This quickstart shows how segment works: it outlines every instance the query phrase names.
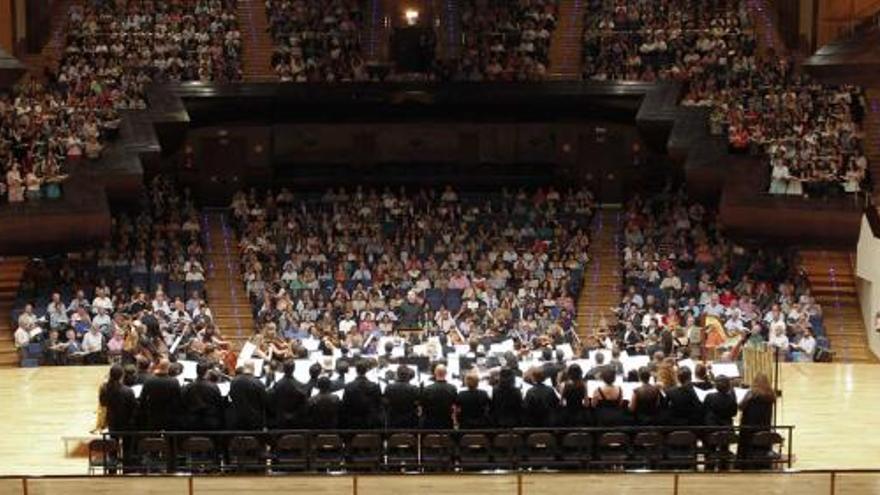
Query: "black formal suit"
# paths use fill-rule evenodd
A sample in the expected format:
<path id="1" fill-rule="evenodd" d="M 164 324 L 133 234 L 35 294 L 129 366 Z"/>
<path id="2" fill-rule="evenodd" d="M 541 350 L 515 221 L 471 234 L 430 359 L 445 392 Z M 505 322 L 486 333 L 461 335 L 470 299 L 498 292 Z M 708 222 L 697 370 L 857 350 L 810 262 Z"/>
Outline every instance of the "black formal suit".
<path id="1" fill-rule="evenodd" d="M 522 420 L 523 398 L 521 390 L 513 386 L 504 386 L 500 385 L 493 389 L 491 412 L 492 419 L 496 427 L 505 428 L 512 428 L 520 426 Z"/>
<path id="2" fill-rule="evenodd" d="M 180 385 L 177 379 L 166 374 L 152 376 L 148 378 L 144 384 L 140 397 L 140 403 L 142 414 L 142 424 L 145 429 L 159 431 L 172 429 L 177 427 L 177 421 L 180 410 Z"/>
<path id="3" fill-rule="evenodd" d="M 437 381 L 423 388 L 421 402 L 424 416 L 423 423 L 423 427 L 427 429 L 451 429 L 453 426 L 452 415 L 452 409 L 457 397 L 457 389 L 452 385 L 444 381 Z"/>
<path id="4" fill-rule="evenodd" d="M 456 402 L 459 408 L 459 427 L 463 429 L 473 429 L 486 428 L 490 426 L 490 420 L 491 400 L 488 395 L 484 390 L 475 389 L 473 390 L 466 390 L 459 392 Z"/>
<path id="5" fill-rule="evenodd" d="M 384 399 L 386 414 L 386 426 L 389 428 L 413 428 L 418 427 L 418 405 L 420 398 L 420 393 L 419 388 L 409 383 L 396 381 L 386 386 L 384 394 Z"/>
<path id="6" fill-rule="evenodd" d="M 694 390 L 693 384 L 689 383 L 673 388 L 667 392 L 667 398 L 669 402 L 669 407 L 670 421 L 675 425 L 701 426 L 704 421 L 705 411 L 702 403 Z"/>
<path id="7" fill-rule="evenodd" d="M 345 426 L 352 429 L 367 429 L 381 426 L 382 394 L 379 385 L 369 380 L 364 376 L 358 376 L 352 382 L 345 386 L 343 395 L 341 412 L 343 420 Z"/>
<path id="8" fill-rule="evenodd" d="M 309 422 L 312 428 L 317 429 L 331 430 L 339 428 L 339 418 L 341 406 L 341 401 L 334 393 L 319 393 L 308 400 L 308 410 Z"/>
<path id="9" fill-rule="evenodd" d="M 269 394 L 269 405 L 272 426 L 279 429 L 299 429 L 308 427 L 308 398 L 306 394 L 306 385 L 291 377 L 285 376 L 277 382 Z"/>
<path id="10" fill-rule="evenodd" d="M 232 380 L 229 394 L 231 401 L 230 427 L 234 430 L 260 430 L 266 426 L 266 411 L 268 400 L 268 395 L 262 382 L 251 374 L 239 374 Z"/>
<path id="11" fill-rule="evenodd" d="M 560 404 L 560 400 L 553 389 L 543 383 L 535 384 L 527 393 L 524 402 L 524 406 L 525 426 L 538 428 L 554 426 Z"/>
<path id="12" fill-rule="evenodd" d="M 106 408 L 106 416 L 107 426 L 110 431 L 123 431 L 130 430 L 135 428 L 135 417 L 137 409 L 137 401 L 132 390 L 127 386 L 119 384 L 102 386 L 100 397 L 100 404 Z"/>
<path id="13" fill-rule="evenodd" d="M 738 407 L 735 395 L 731 392 L 725 393 L 716 392 L 708 393 L 704 400 L 705 418 L 705 424 L 708 426 L 732 426 L 734 418 L 738 411 Z"/>
<path id="14" fill-rule="evenodd" d="M 184 422 L 184 428 L 195 431 L 208 430 L 218 430 L 224 427 L 224 399 L 221 394 L 219 388 L 215 383 L 203 379 L 199 379 L 183 387 L 181 398 Z"/>

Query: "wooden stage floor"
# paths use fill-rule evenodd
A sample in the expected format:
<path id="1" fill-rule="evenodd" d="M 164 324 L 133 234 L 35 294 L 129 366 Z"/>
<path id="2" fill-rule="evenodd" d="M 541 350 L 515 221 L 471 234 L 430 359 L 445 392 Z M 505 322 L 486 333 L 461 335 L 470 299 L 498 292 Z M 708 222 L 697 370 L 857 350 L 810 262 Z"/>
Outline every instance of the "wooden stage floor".
<path id="1" fill-rule="evenodd" d="M 779 410 L 779 423 L 796 425 L 795 436 L 796 469 L 880 469 L 880 365 L 862 364 L 787 364 L 782 366 L 783 395 Z M 46 368 L 33 369 L 0 369 L 0 416 L 3 420 L 4 431 L 0 436 L 0 475 L 86 474 L 86 461 L 85 457 L 65 457 L 63 436 L 87 435 L 94 424 L 97 390 L 107 368 L 94 367 Z"/>

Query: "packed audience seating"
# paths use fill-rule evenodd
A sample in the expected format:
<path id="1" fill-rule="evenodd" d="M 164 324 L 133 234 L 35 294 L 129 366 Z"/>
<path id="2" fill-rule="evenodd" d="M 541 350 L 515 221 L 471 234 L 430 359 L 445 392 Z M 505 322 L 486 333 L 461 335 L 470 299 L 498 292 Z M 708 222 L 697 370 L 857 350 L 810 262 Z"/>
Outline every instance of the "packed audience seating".
<path id="1" fill-rule="evenodd" d="M 235 0 L 181 0 L 162 2 L 147 0 L 92 0 L 72 5 L 69 11 L 65 45 L 59 65 L 49 76 L 46 86 L 29 79 L 11 94 L 0 96 L 0 161 L 4 169 L 4 187 L 0 188 L 11 202 L 58 196 L 60 192 L 58 185 L 68 161 L 99 158 L 107 140 L 114 136 L 120 124 L 119 110 L 147 108 L 145 89 L 153 81 L 239 81 L 242 75 L 241 41 L 237 23 Z"/>
<path id="2" fill-rule="evenodd" d="M 180 334 L 200 332 L 212 326 L 210 309 L 203 298 L 205 271 L 198 213 L 188 195 L 180 193 L 169 180 L 159 177 L 151 184 L 149 197 L 140 213 L 132 216 L 121 214 L 115 220 L 112 240 L 92 250 L 75 254 L 34 259 L 27 268 L 20 287 L 17 308 L 12 315 L 15 326 L 15 343 L 26 365 L 46 364 L 57 365 L 86 363 L 95 364 L 108 361 L 132 363 L 139 357 L 154 361 L 167 354 Z"/>
<path id="3" fill-rule="evenodd" d="M 468 0 L 463 3 L 461 16 L 463 39 L 462 52 L 454 78 L 469 81 L 532 81 L 545 79 L 549 64 L 549 51 L 552 34 L 557 24 L 558 0 Z"/>
<path id="4" fill-rule="evenodd" d="M 452 332 L 461 340 L 493 335 L 517 334 L 524 342 L 543 334 L 560 337 L 572 331 L 575 320 L 575 302 L 580 290 L 589 242 L 588 229 L 595 202 L 590 191 L 582 190 L 561 193 L 551 188 L 534 191 L 460 194 L 449 188 L 442 191 L 424 190 L 414 193 L 355 189 L 328 190 L 324 195 L 296 197 L 286 189 L 275 195 L 237 194 L 231 205 L 239 233 L 244 280 L 260 324 L 275 323 L 279 334 L 288 338 L 315 335 L 343 341 L 358 348 L 374 333 L 387 333 L 404 327 Z"/>
<path id="5" fill-rule="evenodd" d="M 712 132 L 719 135 L 727 134 L 732 151 L 767 155 L 771 171 L 770 193 L 818 196 L 840 191 L 859 192 L 866 182 L 867 161 L 863 152 L 859 126 L 864 112 L 864 95 L 858 87 L 821 85 L 800 73 L 790 60 L 775 55 L 761 56 L 756 51 L 757 43 L 744 1 L 736 0 L 655 2 L 643 0 L 624 4 L 610 0 L 594 0 L 589 3 L 585 18 L 584 47 L 584 78 L 595 80 L 677 80 L 688 84 L 683 105 L 710 107 Z"/>
<path id="6" fill-rule="evenodd" d="M 365 81 L 370 79 L 361 50 L 360 38 L 363 26 L 365 4 L 364 0 L 266 0 L 266 5 L 271 35 L 276 47 L 271 63 L 282 82 L 320 82 Z"/>
<path id="7" fill-rule="evenodd" d="M 667 356 L 676 353 L 697 359 L 707 354 L 717 359 L 732 360 L 742 345 L 766 342 L 780 350 L 780 358 L 810 362 L 828 346 L 822 321 L 822 310 L 810 293 L 805 276 L 795 271 L 796 264 L 789 252 L 767 248 L 744 247 L 726 239 L 720 230 L 713 213 L 697 203 L 690 201 L 683 192 L 669 192 L 646 200 L 636 196 L 627 206 L 621 243 L 625 292 L 617 310 L 618 320 L 617 337 L 620 348 L 652 354 L 659 350 Z"/>

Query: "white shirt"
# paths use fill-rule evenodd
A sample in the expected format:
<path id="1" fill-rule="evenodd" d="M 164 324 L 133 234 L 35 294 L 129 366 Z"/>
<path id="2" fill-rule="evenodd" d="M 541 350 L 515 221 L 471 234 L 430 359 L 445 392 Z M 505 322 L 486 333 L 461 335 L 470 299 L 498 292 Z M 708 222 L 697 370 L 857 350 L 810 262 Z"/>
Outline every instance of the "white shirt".
<path id="1" fill-rule="evenodd" d="M 100 352 L 103 346 L 103 342 L 104 338 L 100 332 L 96 332 L 88 331 L 83 337 L 82 344 L 82 348 L 84 352 L 89 353 Z"/>
<path id="2" fill-rule="evenodd" d="M 100 307 L 106 309 L 108 313 L 113 311 L 113 306 L 112 302 L 110 298 L 105 296 L 99 296 L 94 299 L 92 303 L 93 310 Z"/>
<path id="3" fill-rule="evenodd" d="M 339 331 L 344 334 L 346 334 L 351 330 L 357 326 L 357 324 L 354 319 L 345 318 L 339 321 Z"/>
<path id="4" fill-rule="evenodd" d="M 14 340 L 16 348 L 19 349 L 26 347 L 30 342 L 30 336 L 27 330 L 20 326 L 19 326 L 14 333 Z"/>

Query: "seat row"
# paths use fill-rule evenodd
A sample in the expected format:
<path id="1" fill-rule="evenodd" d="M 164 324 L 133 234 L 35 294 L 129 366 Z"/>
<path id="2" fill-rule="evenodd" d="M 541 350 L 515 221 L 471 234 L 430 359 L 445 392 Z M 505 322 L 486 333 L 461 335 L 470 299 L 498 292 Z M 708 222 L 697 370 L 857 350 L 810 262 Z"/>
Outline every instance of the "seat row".
<path id="1" fill-rule="evenodd" d="M 735 455 L 731 447 L 739 442 L 740 435 L 731 430 L 701 431 L 673 430 L 632 432 L 614 431 L 599 433 L 576 431 L 564 433 L 539 432 L 373 433 L 334 433 L 240 434 L 231 436 L 202 434 L 184 436 L 175 434 L 135 437 L 107 438 L 90 443 L 90 470 L 107 473 L 232 472 L 266 473 L 275 472 L 382 471 L 439 471 L 502 469 L 614 470 L 619 469 L 677 469 L 681 470 L 768 469 L 784 464 L 789 457 L 782 452 L 783 438 L 778 432 L 764 431 L 749 434 L 747 447 Z"/>

